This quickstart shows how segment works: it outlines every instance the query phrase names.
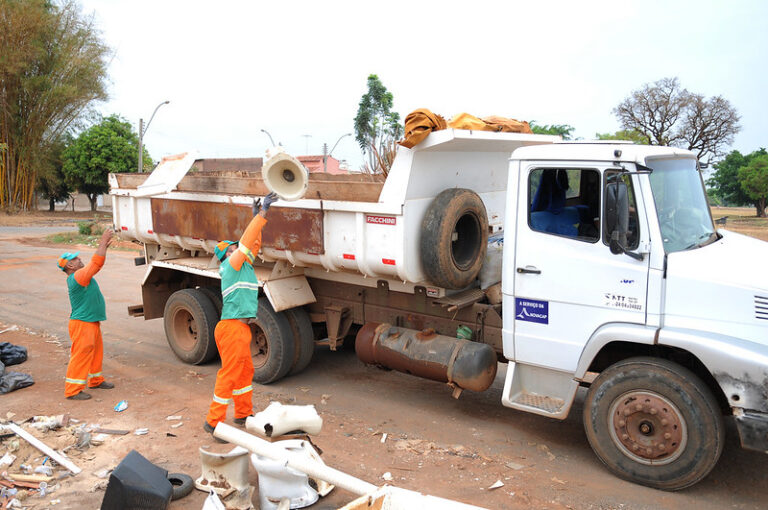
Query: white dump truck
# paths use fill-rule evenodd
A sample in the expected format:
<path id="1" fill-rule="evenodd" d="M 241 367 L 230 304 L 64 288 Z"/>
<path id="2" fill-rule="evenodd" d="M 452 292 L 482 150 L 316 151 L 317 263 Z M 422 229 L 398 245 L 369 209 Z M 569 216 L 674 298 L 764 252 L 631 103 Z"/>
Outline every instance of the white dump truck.
<path id="1" fill-rule="evenodd" d="M 693 485 L 707 475 L 717 462 L 724 444 L 724 418 L 733 416 L 743 448 L 768 451 L 768 243 L 714 228 L 695 155 L 685 150 L 618 143 L 560 143 L 556 137 L 446 129 L 434 132 L 412 149 L 401 148 L 386 179 L 364 175 L 310 176 L 305 198 L 292 202 L 278 201 L 269 211 L 257 273 L 264 292 L 253 328 L 254 381 L 268 383 L 306 368 L 317 344 L 335 348 L 354 333 L 359 359 L 449 384 L 457 397 L 463 389 L 482 391 L 493 383 L 499 362 L 507 364 L 502 405 L 562 420 L 567 417 L 580 386 L 589 387 L 582 415 L 587 437 L 597 455 L 617 476 L 653 487 L 675 491 Z M 142 285 L 143 302 L 128 311 L 145 319 L 164 318 L 168 343 L 183 361 L 205 364 L 217 355 L 212 332 L 222 305 L 213 247 L 221 239 L 238 239 L 251 217 L 251 201 L 269 192 L 259 173 L 189 171 L 194 157 L 183 156 L 159 166 L 153 174 L 110 175 L 115 227 L 124 237 L 143 243 L 147 270 Z"/>

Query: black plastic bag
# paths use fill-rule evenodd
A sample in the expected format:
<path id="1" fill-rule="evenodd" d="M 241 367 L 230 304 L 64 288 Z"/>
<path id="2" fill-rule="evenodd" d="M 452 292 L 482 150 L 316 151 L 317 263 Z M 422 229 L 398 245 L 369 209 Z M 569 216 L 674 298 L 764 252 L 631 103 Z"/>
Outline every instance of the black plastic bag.
<path id="1" fill-rule="evenodd" d="M 27 360 L 27 349 L 22 346 L 14 345 L 8 342 L 2 342 L 0 345 L 0 362 L 4 363 L 7 366 L 23 363 Z"/>
<path id="2" fill-rule="evenodd" d="M 33 385 L 34 381 L 31 375 L 17 372 L 5 372 L 3 376 L 0 379 L 0 394 L 4 394 Z"/>

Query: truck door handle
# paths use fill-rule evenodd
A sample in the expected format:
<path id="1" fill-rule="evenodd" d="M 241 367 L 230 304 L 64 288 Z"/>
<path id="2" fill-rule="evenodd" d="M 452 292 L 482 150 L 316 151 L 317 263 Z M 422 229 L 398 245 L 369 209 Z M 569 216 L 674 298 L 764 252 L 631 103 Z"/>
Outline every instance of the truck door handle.
<path id="1" fill-rule="evenodd" d="M 517 273 L 526 274 L 541 274 L 541 270 L 538 269 L 534 267 L 518 267 L 517 269 Z"/>

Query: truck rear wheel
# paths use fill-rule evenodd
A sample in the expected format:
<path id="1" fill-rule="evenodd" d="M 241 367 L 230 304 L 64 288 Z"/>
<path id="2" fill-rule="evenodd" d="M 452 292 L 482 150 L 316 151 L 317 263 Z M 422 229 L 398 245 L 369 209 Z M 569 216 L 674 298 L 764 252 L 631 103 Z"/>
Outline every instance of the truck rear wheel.
<path id="1" fill-rule="evenodd" d="M 199 288 L 211 301 L 217 313 L 217 317 L 220 318 L 223 306 L 223 301 L 221 291 L 219 287 L 213 286 L 208 286 L 204 287 Z"/>
<path id="2" fill-rule="evenodd" d="M 252 334 L 251 353 L 254 365 L 254 372 L 253 381 L 262 384 L 268 384 L 284 377 L 292 367 L 294 359 L 294 340 L 289 322 L 284 313 L 276 313 L 266 297 L 260 297 L 258 301 L 258 310 L 256 322 L 250 324 Z"/>
<path id="3" fill-rule="evenodd" d="M 705 477 L 715 465 L 722 451 L 724 440 L 724 431 L 721 411 L 712 393 L 698 377 L 686 368 L 664 359 L 637 357 L 618 362 L 602 372 L 592 384 L 584 404 L 583 421 L 587 437 L 592 448 L 603 463 L 616 475 L 630 481 L 663 490 L 679 490 L 693 485 Z"/>
<path id="4" fill-rule="evenodd" d="M 314 353 L 314 333 L 311 321 L 308 313 L 302 308 L 298 307 L 284 311 L 291 328 L 294 341 L 294 360 L 288 375 L 294 375 L 299 373 L 305 369 L 310 363 Z"/>
<path id="5" fill-rule="evenodd" d="M 476 278 L 482 266 L 487 248 L 488 236 L 488 222 L 486 210 L 481 198 L 475 193 L 466 189 L 455 188 L 443 191 L 435 198 L 428 208 L 422 223 L 420 249 L 422 265 L 429 281 L 442 287 L 453 289 L 464 288 Z"/>
<path id="6" fill-rule="evenodd" d="M 218 353 L 214 337 L 214 331 L 218 318 L 214 303 L 199 289 L 183 289 L 172 294 L 166 303 L 164 311 L 164 326 L 167 339 L 170 346 L 178 358 L 186 363 L 198 365 L 212 360 Z"/>

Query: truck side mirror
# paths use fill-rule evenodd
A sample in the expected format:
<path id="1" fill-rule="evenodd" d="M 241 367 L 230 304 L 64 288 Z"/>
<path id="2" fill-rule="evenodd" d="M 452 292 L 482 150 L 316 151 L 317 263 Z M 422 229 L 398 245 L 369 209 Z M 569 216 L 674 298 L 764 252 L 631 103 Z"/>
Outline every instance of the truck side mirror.
<path id="1" fill-rule="evenodd" d="M 623 244 L 620 239 L 620 234 L 619 230 L 615 230 L 611 233 L 611 237 L 609 241 L 609 248 L 612 253 L 617 255 L 625 252 L 625 248 L 624 248 L 626 241 Z M 626 235 L 624 237 L 626 240 Z"/>
<path id="2" fill-rule="evenodd" d="M 615 174 L 608 177 L 608 181 L 605 187 L 605 209 L 604 236 L 609 239 L 609 245 L 610 249 L 613 254 L 620 254 L 626 252 L 627 236 L 629 225 L 629 204 L 627 186 L 620 178 L 620 175 Z"/>

